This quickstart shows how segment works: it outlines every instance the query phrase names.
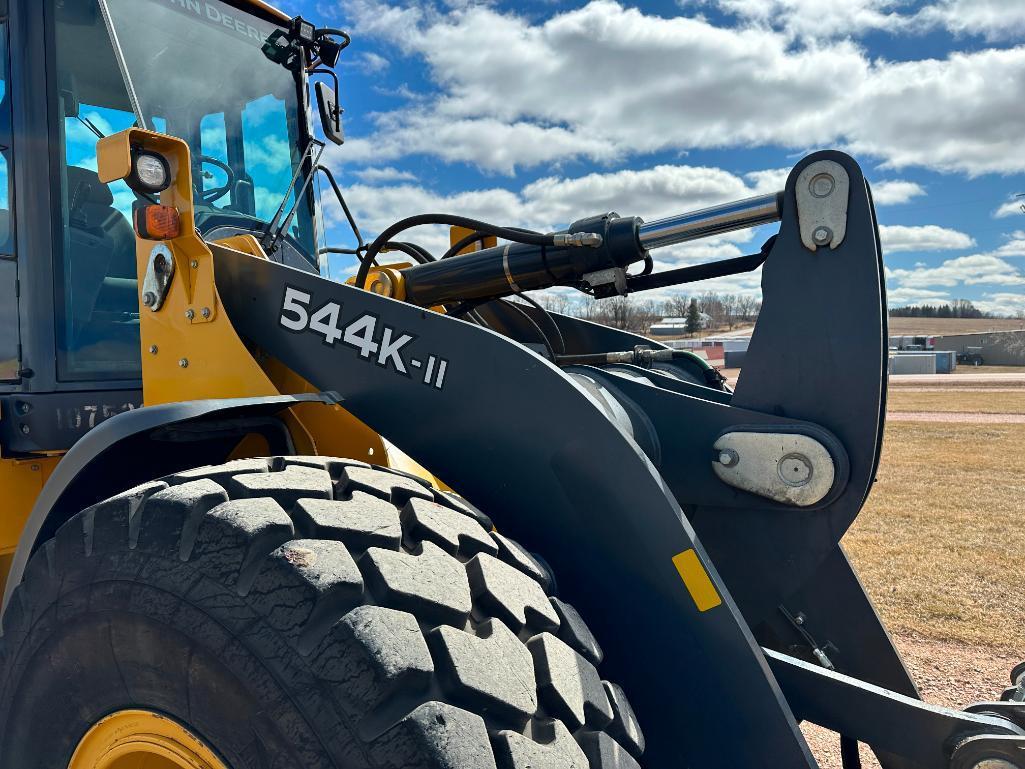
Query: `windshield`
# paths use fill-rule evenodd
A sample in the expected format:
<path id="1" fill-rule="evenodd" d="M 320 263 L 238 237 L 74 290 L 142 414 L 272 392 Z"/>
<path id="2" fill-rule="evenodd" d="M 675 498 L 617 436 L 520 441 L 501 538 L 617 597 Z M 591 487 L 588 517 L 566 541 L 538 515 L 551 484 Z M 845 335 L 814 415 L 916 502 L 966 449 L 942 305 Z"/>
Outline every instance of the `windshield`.
<path id="1" fill-rule="evenodd" d="M 305 108 L 300 108 L 299 97 L 306 85 L 297 82 L 297 75 L 266 57 L 261 47 L 277 26 L 217 0 L 106 0 L 112 32 L 120 45 L 136 104 L 126 97 L 125 109 L 136 106 L 148 127 L 185 139 L 192 149 L 197 224 L 207 237 L 221 237 L 238 230 L 253 231 L 272 219 L 285 196 L 309 137 Z M 287 233 L 304 250 L 306 259 L 314 262 L 315 224 L 312 193 L 304 195 Z M 294 190 L 287 201 L 294 202 Z"/>

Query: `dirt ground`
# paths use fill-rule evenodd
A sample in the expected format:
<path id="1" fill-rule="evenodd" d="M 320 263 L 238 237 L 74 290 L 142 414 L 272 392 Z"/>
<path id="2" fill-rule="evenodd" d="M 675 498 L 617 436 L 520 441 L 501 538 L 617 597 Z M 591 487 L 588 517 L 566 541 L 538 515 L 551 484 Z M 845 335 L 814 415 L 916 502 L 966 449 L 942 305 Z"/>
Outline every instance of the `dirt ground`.
<path id="1" fill-rule="evenodd" d="M 972 702 L 994 698 L 1008 685 L 1008 671 L 1025 656 L 1025 511 L 1025 424 L 964 422 L 970 418 L 1011 420 L 1023 417 L 1025 384 L 981 392 L 956 384 L 942 393 L 892 391 L 894 408 L 930 406 L 932 412 L 891 411 L 878 481 L 864 510 L 843 542 L 927 702 L 960 708 Z M 840 769 L 838 738 L 834 734 L 810 725 L 803 728 L 823 769 Z M 863 766 L 879 766 L 862 745 Z M 915 419 L 928 412 L 930 420 L 900 421 L 900 417 Z M 992 413 L 978 413 L 981 406 Z"/>
<path id="2" fill-rule="evenodd" d="M 1008 674 L 1011 668 L 1021 661 L 1021 656 L 1008 649 L 995 649 L 934 640 L 913 634 L 895 636 L 895 642 L 906 663 L 913 673 L 923 699 L 929 703 L 960 709 L 971 703 L 996 699 L 1008 683 Z M 839 738 L 833 733 L 809 723 L 801 727 L 822 769 L 841 769 Z M 862 766 L 866 769 L 879 769 L 879 765 L 869 747 L 861 745 Z"/>

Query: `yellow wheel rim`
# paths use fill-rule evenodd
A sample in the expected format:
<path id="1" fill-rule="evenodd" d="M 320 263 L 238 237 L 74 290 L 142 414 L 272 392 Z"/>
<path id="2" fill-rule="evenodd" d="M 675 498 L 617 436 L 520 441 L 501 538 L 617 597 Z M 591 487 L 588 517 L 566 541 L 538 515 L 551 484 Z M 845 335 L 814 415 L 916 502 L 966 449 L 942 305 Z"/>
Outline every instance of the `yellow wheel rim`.
<path id="1" fill-rule="evenodd" d="M 111 714 L 94 725 L 80 742 L 67 769 L 229 769 L 207 745 L 181 725 L 167 717 L 153 712 L 141 710 L 125 710 Z"/>

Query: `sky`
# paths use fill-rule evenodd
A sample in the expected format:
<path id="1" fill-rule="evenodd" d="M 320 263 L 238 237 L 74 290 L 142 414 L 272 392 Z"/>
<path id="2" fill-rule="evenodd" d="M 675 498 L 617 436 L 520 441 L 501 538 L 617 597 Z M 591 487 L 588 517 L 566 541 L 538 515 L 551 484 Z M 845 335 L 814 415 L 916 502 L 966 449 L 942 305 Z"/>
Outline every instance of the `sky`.
<path id="1" fill-rule="evenodd" d="M 1025 214 L 1014 194 L 1025 192 L 1025 2 L 1015 0 L 713 0 L 467 2 L 460 0 L 395 4 L 375 0 L 279 0 L 282 10 L 350 31 L 354 40 L 339 66 L 347 142 L 327 152 L 358 220 L 370 236 L 401 217 L 424 212 L 457 212 L 505 225 L 555 229 L 588 215 L 612 210 L 648 220 L 782 188 L 789 168 L 810 151 L 834 147 L 851 153 L 866 171 L 877 203 L 890 306 L 968 299 L 983 310 L 1010 315 L 1025 313 Z M 659 270 L 752 252 L 775 230 L 765 227 L 654 252 Z M 675 291 L 759 294 L 758 272 L 641 296 L 663 300 Z M 333 246 L 350 242 L 336 206 L 327 205 L 327 238 Z M 448 243 L 444 230 L 418 232 L 418 242 L 438 252 Z M 339 278 L 351 274 L 352 264 L 336 260 L 329 267 Z"/>

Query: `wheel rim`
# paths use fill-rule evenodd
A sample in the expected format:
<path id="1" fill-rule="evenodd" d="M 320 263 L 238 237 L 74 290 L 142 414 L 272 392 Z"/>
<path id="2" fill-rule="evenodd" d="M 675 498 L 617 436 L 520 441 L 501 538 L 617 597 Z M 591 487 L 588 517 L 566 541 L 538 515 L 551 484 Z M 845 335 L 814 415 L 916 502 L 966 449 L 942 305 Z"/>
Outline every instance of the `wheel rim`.
<path id="1" fill-rule="evenodd" d="M 207 745 L 184 727 L 166 716 L 143 710 L 123 710 L 110 715 L 95 724 L 82 739 L 75 751 L 68 769 L 229 769 Z"/>

